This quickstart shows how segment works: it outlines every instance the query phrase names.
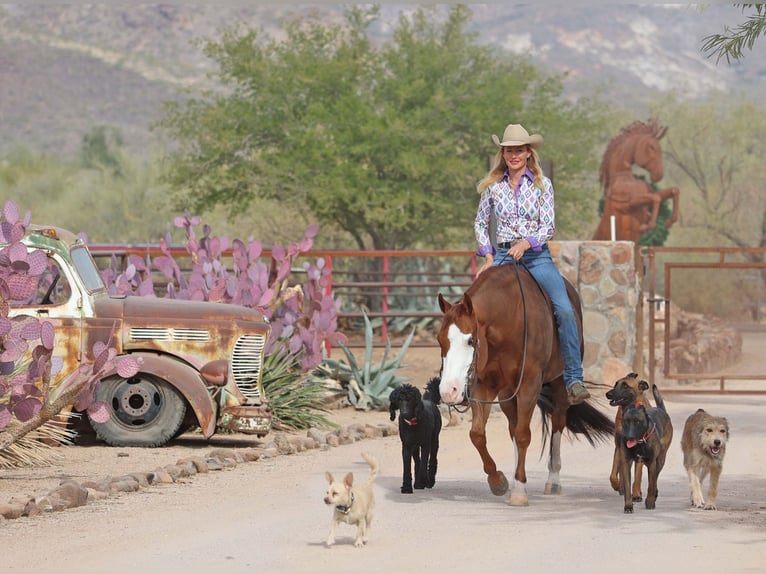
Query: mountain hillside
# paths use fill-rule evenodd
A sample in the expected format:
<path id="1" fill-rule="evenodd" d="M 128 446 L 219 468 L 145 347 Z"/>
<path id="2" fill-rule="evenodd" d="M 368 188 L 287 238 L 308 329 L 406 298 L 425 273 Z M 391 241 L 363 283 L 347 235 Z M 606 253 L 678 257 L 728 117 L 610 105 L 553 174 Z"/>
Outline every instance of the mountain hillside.
<path id="1" fill-rule="evenodd" d="M 0 151 L 20 146 L 52 152 L 75 153 L 84 134 L 97 124 L 118 127 L 131 150 L 147 150 L 158 144 L 149 124 L 162 113 L 162 103 L 212 85 L 208 75 L 212 66 L 192 43 L 196 38 L 217 37 L 219 29 L 245 22 L 279 37 L 279 18 L 316 8 L 328 19 L 342 19 L 342 5 L 216 5 L 210 4 L 190 5 L 0 5 Z M 534 5 L 474 4 L 472 27 L 481 42 L 495 45 L 519 57 L 528 58 L 555 73 L 567 73 L 567 92 L 574 97 L 599 90 L 602 98 L 634 110 L 637 118 L 646 117 L 645 103 L 653 94 L 676 89 L 691 99 L 703 98 L 710 90 L 722 90 L 760 102 L 766 95 L 766 39 L 736 65 L 706 59 L 700 52 L 702 38 L 743 22 L 741 9 L 728 5 L 713 5 L 703 9 L 682 5 L 632 5 L 612 4 L 581 7 L 543 2 Z M 412 10 L 415 5 L 383 5 L 384 23 L 373 32 L 383 39 L 402 10 Z"/>

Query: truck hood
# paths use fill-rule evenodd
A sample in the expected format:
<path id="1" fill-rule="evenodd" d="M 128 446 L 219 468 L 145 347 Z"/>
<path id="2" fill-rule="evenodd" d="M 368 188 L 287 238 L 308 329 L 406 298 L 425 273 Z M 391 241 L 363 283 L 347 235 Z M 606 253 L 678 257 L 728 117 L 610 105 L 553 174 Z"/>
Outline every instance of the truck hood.
<path id="1" fill-rule="evenodd" d="M 262 314 L 254 309 L 232 304 L 194 301 L 149 297 L 131 296 L 124 297 L 107 296 L 98 298 L 94 302 L 96 317 L 102 319 L 114 319 L 127 320 L 131 323 L 135 324 L 137 320 L 147 320 L 153 324 L 160 320 L 204 320 L 229 321 L 238 320 L 262 322 L 266 322 Z"/>

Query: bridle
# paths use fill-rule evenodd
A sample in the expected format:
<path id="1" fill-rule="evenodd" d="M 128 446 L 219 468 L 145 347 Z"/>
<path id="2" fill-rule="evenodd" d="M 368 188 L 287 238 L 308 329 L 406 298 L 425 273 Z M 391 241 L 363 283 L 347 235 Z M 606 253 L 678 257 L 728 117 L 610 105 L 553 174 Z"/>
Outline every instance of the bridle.
<path id="1" fill-rule="evenodd" d="M 527 352 L 528 327 L 527 310 L 524 288 L 523 284 L 519 275 L 519 265 L 522 265 L 529 271 L 525 264 L 520 261 L 511 260 L 515 271 L 520 290 L 523 313 L 523 322 L 524 328 L 522 360 L 521 367 L 516 387 L 511 396 L 502 399 L 486 400 L 474 398 L 470 396 L 470 390 L 471 386 L 478 383 L 477 365 L 478 357 L 478 351 L 481 344 L 479 337 L 479 329 L 478 320 L 475 316 L 475 338 L 473 357 L 467 375 L 467 379 L 464 391 L 464 402 L 459 405 L 452 404 L 448 404 L 448 409 L 452 409 L 461 414 L 467 412 L 470 407 L 470 403 L 485 404 L 501 404 L 515 399 L 521 387 L 526 362 Z M 457 407 L 468 402 L 462 411 Z M 501 260 L 500 265 L 507 257 L 507 252 Z"/>

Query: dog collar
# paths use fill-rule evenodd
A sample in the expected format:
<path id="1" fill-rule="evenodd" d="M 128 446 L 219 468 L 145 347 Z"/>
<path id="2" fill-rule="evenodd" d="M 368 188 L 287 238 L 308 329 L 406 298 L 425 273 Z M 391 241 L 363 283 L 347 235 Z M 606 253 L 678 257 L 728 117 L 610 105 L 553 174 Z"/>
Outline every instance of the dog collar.
<path id="1" fill-rule="evenodd" d="M 643 435 L 641 439 L 637 440 L 633 439 L 628 439 L 626 442 L 626 446 L 629 448 L 633 448 L 637 444 L 641 443 L 645 443 L 648 438 L 653 434 L 656 428 L 656 424 L 653 424 L 649 430 Z"/>
<path id="2" fill-rule="evenodd" d="M 643 435 L 641 440 L 638 442 L 646 442 L 646 441 L 654 432 L 656 428 L 656 424 L 652 424 L 652 427 Z"/>
<path id="3" fill-rule="evenodd" d="M 647 431 L 644 434 L 641 438 L 637 440 L 633 438 L 631 438 L 625 441 L 625 447 L 632 448 L 638 444 L 645 442 L 648 438 L 654 434 L 654 430 L 658 427 L 654 423 L 651 428 Z"/>
<path id="4" fill-rule="evenodd" d="M 350 494 L 350 503 L 347 505 L 337 505 L 336 504 L 335 509 L 343 514 L 347 514 L 349 513 L 354 502 L 354 494 L 352 491 Z"/>
<path id="5" fill-rule="evenodd" d="M 411 419 L 404 419 L 407 425 L 412 426 L 416 426 L 418 423 L 417 418 L 413 418 Z"/>

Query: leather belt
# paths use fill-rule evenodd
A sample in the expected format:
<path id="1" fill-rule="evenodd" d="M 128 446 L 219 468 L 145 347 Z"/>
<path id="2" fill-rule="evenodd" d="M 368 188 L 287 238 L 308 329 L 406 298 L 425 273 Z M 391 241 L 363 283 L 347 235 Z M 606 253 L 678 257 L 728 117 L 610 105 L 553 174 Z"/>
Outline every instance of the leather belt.
<path id="1" fill-rule="evenodd" d="M 517 239 L 512 241 L 506 242 L 499 242 L 497 246 L 504 249 L 509 249 L 519 242 L 523 241 L 523 239 Z"/>

